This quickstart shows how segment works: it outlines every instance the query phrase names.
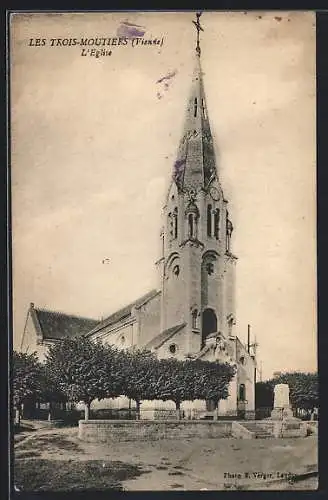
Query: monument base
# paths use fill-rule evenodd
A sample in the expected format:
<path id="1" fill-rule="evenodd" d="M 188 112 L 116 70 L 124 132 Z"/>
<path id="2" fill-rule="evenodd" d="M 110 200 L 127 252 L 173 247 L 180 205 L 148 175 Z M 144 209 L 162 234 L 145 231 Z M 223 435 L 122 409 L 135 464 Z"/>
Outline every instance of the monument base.
<path id="1" fill-rule="evenodd" d="M 307 434 L 307 424 L 301 420 L 293 416 L 293 411 L 289 408 L 275 408 L 272 410 L 271 417 L 264 420 L 273 422 L 272 434 L 277 438 L 300 437 L 305 437 Z"/>
<path id="2" fill-rule="evenodd" d="M 287 419 L 280 421 L 275 421 L 275 425 L 274 432 L 277 437 L 287 438 L 296 437 L 307 437 L 307 423 L 300 420 L 300 419 L 293 418 L 291 419 Z"/>
<path id="3" fill-rule="evenodd" d="M 269 417 L 273 420 L 276 420 L 293 419 L 293 413 L 291 409 L 289 408 L 274 408 L 271 413 L 271 417 Z"/>
<path id="4" fill-rule="evenodd" d="M 264 420 L 271 421 L 273 424 L 272 434 L 277 438 L 300 437 L 305 437 L 307 434 L 307 423 L 293 416 L 293 413 L 290 407 L 289 398 L 289 388 L 288 384 L 277 384 L 274 388 L 274 407 L 271 413 L 271 417 Z"/>

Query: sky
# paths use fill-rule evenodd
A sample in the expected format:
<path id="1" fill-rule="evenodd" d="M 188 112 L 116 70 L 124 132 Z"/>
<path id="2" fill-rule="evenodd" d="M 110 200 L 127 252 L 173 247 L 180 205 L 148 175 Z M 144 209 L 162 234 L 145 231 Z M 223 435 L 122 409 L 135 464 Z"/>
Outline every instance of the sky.
<path id="1" fill-rule="evenodd" d="M 161 210 L 170 180 L 180 138 L 191 80 L 195 42 L 194 12 L 15 14 L 11 20 L 11 116 L 14 348 L 19 346 L 29 303 L 34 302 L 35 306 L 100 319 L 160 284 L 154 262 L 160 257 Z M 216 149 L 217 167 L 234 226 L 232 249 L 237 258 L 237 336 L 246 342 L 248 323 L 259 345 L 258 352 L 264 380 L 277 371 L 316 370 L 316 247 L 315 14 L 308 12 L 209 12 L 202 14 L 201 51 L 207 107 Z M 51 46 L 50 39 L 112 37 L 132 28 L 126 22 L 137 25 L 145 40 L 159 39 L 161 45 L 106 46 L 112 55 L 99 57 L 81 55 L 81 46 Z M 36 38 L 45 39 L 44 45 L 36 46 Z"/>

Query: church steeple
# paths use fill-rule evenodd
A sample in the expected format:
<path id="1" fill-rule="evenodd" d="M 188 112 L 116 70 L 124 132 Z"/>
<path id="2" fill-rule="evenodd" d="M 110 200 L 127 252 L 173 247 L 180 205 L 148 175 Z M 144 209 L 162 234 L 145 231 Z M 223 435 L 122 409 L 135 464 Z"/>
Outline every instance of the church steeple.
<path id="1" fill-rule="evenodd" d="M 192 79 L 191 90 L 188 102 L 184 124 L 183 134 L 179 145 L 177 157 L 173 171 L 173 179 L 179 190 L 199 189 L 201 187 L 206 190 L 213 178 L 217 177 L 215 155 L 206 102 L 200 56 L 201 52 L 199 38 L 200 31 L 204 31 L 199 22 L 200 13 L 197 13 L 197 21 L 193 21 L 197 31 L 197 40 L 194 61 L 194 69 Z"/>
<path id="2" fill-rule="evenodd" d="M 232 335 L 232 328 L 235 316 L 234 303 L 234 268 L 236 259 L 231 252 L 231 240 L 232 226 L 228 212 L 228 203 L 224 196 L 217 174 L 215 154 L 209 121 L 201 68 L 199 35 L 201 28 L 198 15 L 195 24 L 197 31 L 197 39 L 195 55 L 195 64 L 190 94 L 185 118 L 183 135 L 179 147 L 174 169 L 173 180 L 170 185 L 163 210 L 163 217 L 161 273 L 161 331 L 185 324 L 185 334 L 181 341 L 184 345 L 183 350 L 187 353 L 194 353 L 206 347 L 207 338 L 212 334 L 221 334 L 227 337 Z"/>

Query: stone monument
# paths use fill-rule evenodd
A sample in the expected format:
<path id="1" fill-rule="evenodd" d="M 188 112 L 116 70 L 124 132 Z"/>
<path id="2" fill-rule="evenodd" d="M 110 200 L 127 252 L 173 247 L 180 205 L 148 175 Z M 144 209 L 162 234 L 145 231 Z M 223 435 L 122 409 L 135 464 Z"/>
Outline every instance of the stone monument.
<path id="1" fill-rule="evenodd" d="M 277 384 L 274 388 L 274 407 L 271 413 L 271 417 L 266 421 L 270 421 L 272 426 L 272 432 L 275 437 L 305 437 L 307 434 L 307 427 L 306 423 L 294 417 L 290 406 L 289 393 L 289 388 L 288 384 Z"/>
<path id="2" fill-rule="evenodd" d="M 271 419 L 278 420 L 282 420 L 288 418 L 293 418 L 293 413 L 290 407 L 289 394 L 289 388 L 288 384 L 277 384 L 274 388 L 274 407 L 271 414 Z"/>

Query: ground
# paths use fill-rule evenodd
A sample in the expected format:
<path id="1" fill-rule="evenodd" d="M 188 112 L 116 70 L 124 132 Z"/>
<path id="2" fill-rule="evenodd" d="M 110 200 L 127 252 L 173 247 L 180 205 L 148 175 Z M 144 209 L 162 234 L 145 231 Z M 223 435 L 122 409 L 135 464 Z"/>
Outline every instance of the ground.
<path id="1" fill-rule="evenodd" d="M 317 489 L 317 436 L 309 436 L 305 438 L 244 440 L 238 439 L 208 439 L 164 440 L 152 442 L 143 441 L 96 445 L 82 442 L 77 438 L 77 427 L 48 429 L 45 424 L 15 434 L 15 454 L 14 481 L 16 490 L 24 491 L 108 489 L 127 490 L 179 490 L 282 489 Z M 304 477 L 297 477 L 290 483 L 283 474 L 304 474 Z M 263 473 L 273 473 L 273 477 L 263 477 Z M 252 477 L 253 473 L 261 473 L 256 478 Z"/>

